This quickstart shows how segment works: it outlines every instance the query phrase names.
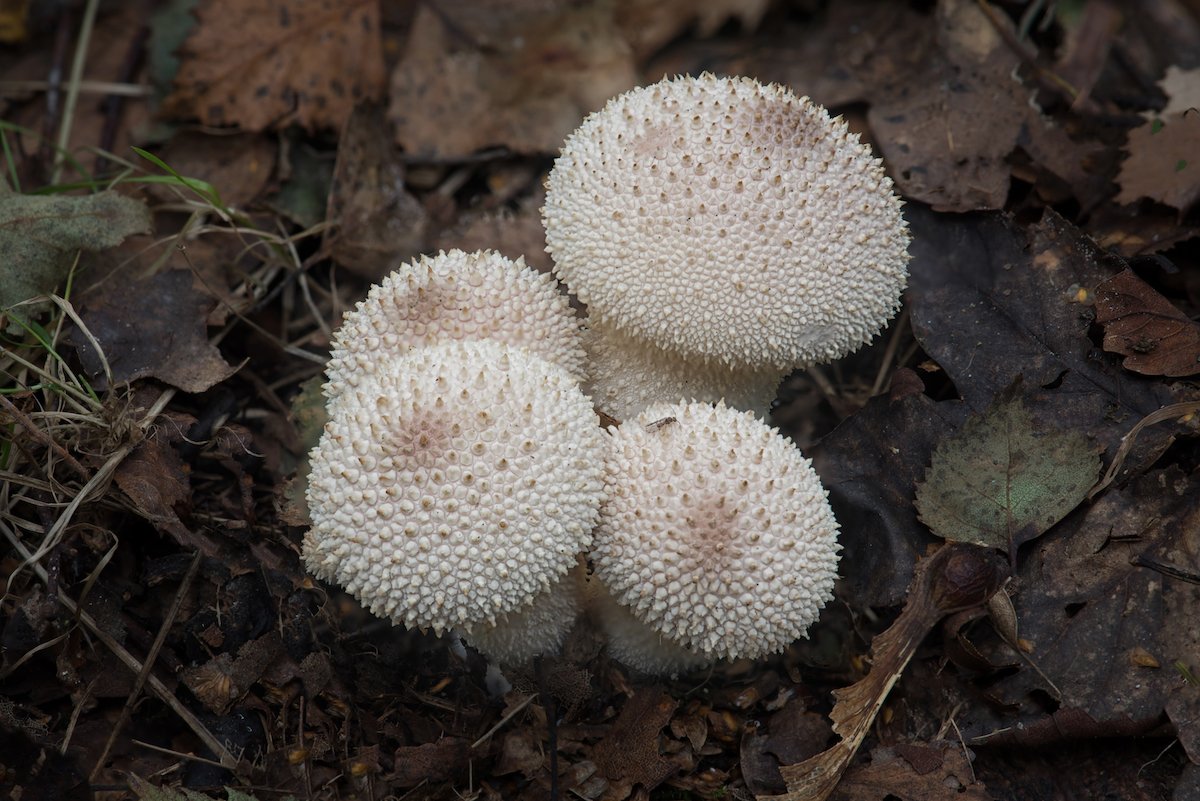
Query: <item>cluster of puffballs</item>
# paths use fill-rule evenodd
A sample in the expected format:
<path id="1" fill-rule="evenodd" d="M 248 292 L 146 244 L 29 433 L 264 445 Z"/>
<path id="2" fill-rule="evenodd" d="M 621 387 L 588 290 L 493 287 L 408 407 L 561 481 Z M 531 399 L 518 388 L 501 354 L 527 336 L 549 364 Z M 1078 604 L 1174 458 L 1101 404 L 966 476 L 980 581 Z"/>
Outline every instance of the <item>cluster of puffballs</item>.
<path id="1" fill-rule="evenodd" d="M 307 498 L 313 524 L 303 541 L 303 557 L 315 576 L 342 586 L 375 614 L 407 627 L 454 631 L 497 663 L 515 665 L 557 650 L 581 613 L 603 631 L 611 657 L 645 673 L 672 674 L 724 659 L 764 657 L 803 637 L 832 594 L 838 563 L 837 523 L 812 464 L 764 418 L 781 379 L 797 366 L 836 359 L 869 341 L 896 312 L 906 277 L 908 231 L 883 165 L 839 117 L 779 86 L 706 74 L 661 81 L 614 98 L 569 136 L 548 178 L 543 220 L 556 279 L 494 252 L 448 252 L 411 261 L 371 289 L 335 334 L 325 387 L 329 420 L 312 456 Z M 586 306 L 586 319 L 572 308 L 559 281 Z"/>

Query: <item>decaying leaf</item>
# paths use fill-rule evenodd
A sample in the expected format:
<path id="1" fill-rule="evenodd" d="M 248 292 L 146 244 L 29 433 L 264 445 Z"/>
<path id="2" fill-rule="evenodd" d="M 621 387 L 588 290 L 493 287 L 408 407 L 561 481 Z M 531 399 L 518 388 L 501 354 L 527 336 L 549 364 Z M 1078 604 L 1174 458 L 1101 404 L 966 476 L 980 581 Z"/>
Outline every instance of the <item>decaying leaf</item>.
<path id="1" fill-rule="evenodd" d="M 573 5 L 556 0 L 548 10 L 544 4 L 469 4 L 439 11 L 424 3 L 418 8 L 404 57 L 393 73 L 389 117 L 395 126 L 398 143 L 408 152 L 424 158 L 456 158 L 490 146 L 501 146 L 518 153 L 554 153 L 586 114 L 601 107 L 609 98 L 637 84 L 631 50 L 612 18 L 612 8 L 606 4 Z"/>
<path id="2" fill-rule="evenodd" d="M 678 769 L 678 762 L 661 755 L 659 747 L 659 735 L 674 713 L 679 703 L 656 687 L 640 688 L 626 703 L 608 735 L 597 744 L 593 756 L 598 772 L 613 782 L 626 786 L 641 785 L 648 791 L 656 787 Z"/>
<path id="3" fill-rule="evenodd" d="M 1001 737 L 1037 737 L 1039 743 L 1075 736 L 1140 732 L 1157 725 L 1170 698 L 1187 691 L 1188 681 L 1173 666 L 1177 663 L 1196 667 L 1200 653 L 1200 630 L 1194 625 L 1200 597 L 1195 555 L 1200 552 L 1200 508 L 1196 504 L 1196 481 L 1175 468 L 1147 474 L 1123 490 L 1108 490 L 1083 514 L 1073 516 L 1033 545 L 1015 580 L 1022 591 L 1013 599 L 1022 640 L 1028 643 L 1021 669 L 996 681 L 988 690 L 996 705 L 969 705 L 957 719 L 964 737 L 994 744 Z M 993 662 L 1011 661 L 1011 648 L 998 642 Z M 1047 698 L 1052 699 L 1057 718 L 1048 716 Z M 1002 714 L 996 711 L 1000 704 L 1009 706 Z"/>
<path id="4" fill-rule="evenodd" d="M 924 394 L 916 393 L 897 399 L 877 396 L 813 447 L 809 453 L 822 480 L 842 529 L 839 540 L 843 547 L 839 596 L 869 606 L 894 606 L 902 603 L 916 562 L 936 540 L 919 521 L 913 503 L 914 484 L 924 475 L 936 442 L 959 427 L 970 411 L 959 401 L 936 403 Z"/>
<path id="5" fill-rule="evenodd" d="M 211 298 L 195 290 L 191 273 L 185 270 L 169 270 L 131 283 L 109 282 L 90 298 L 85 299 L 81 316 L 89 331 L 99 343 L 114 383 L 123 383 L 150 376 L 188 392 L 203 392 L 233 374 L 237 370 L 225 362 L 218 349 L 209 342 L 206 335 L 206 318 L 214 303 Z M 89 340 L 78 331 L 72 331 L 70 340 L 96 387 L 107 388 L 104 363 Z"/>
<path id="6" fill-rule="evenodd" d="M 174 92 L 165 100 L 164 109 L 169 114 L 198 118 L 206 126 L 237 126 L 252 132 L 297 123 L 309 129 L 342 127 L 357 102 L 381 97 L 385 79 L 378 0 L 355 0 L 333 4 L 322 0 L 299 0 L 285 4 L 269 0 L 203 0 L 195 11 L 198 22 L 179 53 L 181 65 L 175 78 Z"/>
<path id="7" fill-rule="evenodd" d="M 1095 286 L 1126 267 L 1124 262 L 1100 250 L 1090 239 L 1051 211 L 1040 222 L 1025 227 L 1004 216 L 940 216 L 910 205 L 906 210 L 913 232 L 909 298 L 914 334 L 926 352 L 943 368 L 966 403 L 976 411 L 982 411 L 1019 375 L 1027 388 L 1025 400 L 1036 422 L 1067 430 L 1083 431 L 1111 457 L 1133 424 L 1161 408 L 1189 397 L 1188 389 L 1138 376 L 1122 369 L 1113 359 L 1097 358 L 1089 333 L 1093 315 L 1089 303 Z M 1178 430 L 1164 425 L 1143 435 L 1129 453 L 1125 468 L 1135 475 L 1151 466 Z"/>
<path id="8" fill-rule="evenodd" d="M 1118 182 L 1122 188 L 1116 199 L 1119 203 L 1131 203 L 1141 198 L 1149 198 L 1185 212 L 1200 198 L 1200 105 L 1196 99 L 1200 92 L 1200 69 L 1184 71 L 1173 67 L 1159 84 L 1170 100 L 1164 110 L 1130 132 L 1126 148 L 1130 156 L 1122 163 Z"/>
<path id="9" fill-rule="evenodd" d="M 871 671 L 864 678 L 849 687 L 833 691 L 836 702 L 830 715 L 834 730 L 842 739 L 831 748 L 798 764 L 780 766 L 780 771 L 787 785 L 787 792 L 781 795 L 760 797 L 761 801 L 824 801 L 833 791 L 870 729 L 887 696 L 922 641 L 935 624 L 948 613 L 985 603 L 1002 585 L 1008 573 L 994 554 L 973 545 L 952 543 L 941 547 L 932 555 L 918 562 L 905 607 L 893 624 L 872 641 Z"/>
<path id="10" fill-rule="evenodd" d="M 51 292 L 62 282 L 74 264 L 77 250 L 93 252 L 114 247 L 133 234 L 150 232 L 151 216 L 144 203 L 111 190 L 85 196 L 30 196 L 0 190 L 0 297 L 0 310 L 37 296 Z"/>
<path id="11" fill-rule="evenodd" d="M 470 751 L 468 741 L 460 737 L 444 737 L 436 741 L 413 746 L 403 746 L 395 750 L 395 771 L 392 778 L 399 787 L 414 787 L 425 782 L 435 783 L 451 779 L 466 769 Z"/>
<path id="12" fill-rule="evenodd" d="M 869 764 L 854 767 L 847 771 L 832 798 L 836 801 L 887 801 L 892 798 L 901 801 L 992 801 L 993 797 L 975 777 L 964 748 L 960 743 L 937 741 L 929 744 L 903 744 L 873 749 Z"/>
<path id="13" fill-rule="evenodd" d="M 916 505 L 922 521 L 938 536 L 951 541 L 968 542 L 1013 554 L 1021 544 L 1039 536 L 1077 507 L 1095 481 L 1100 467 L 1099 456 L 1082 432 L 1039 430 L 1020 398 L 1018 382 L 1011 391 L 1003 393 L 984 414 L 970 418 L 956 434 L 943 440 L 933 452 L 931 467 L 916 491 Z"/>
<path id="14" fill-rule="evenodd" d="M 406 190 L 404 165 L 395 151 L 382 109 L 373 103 L 356 106 L 342 132 L 328 202 L 326 218 L 338 224 L 326 237 L 325 243 L 335 261 L 359 275 L 377 282 L 402 262 L 422 249 L 427 225 L 427 215 L 421 203 Z"/>
<path id="15" fill-rule="evenodd" d="M 1104 350 L 1125 356 L 1122 364 L 1125 368 L 1144 375 L 1185 376 L 1200 373 L 1200 325 L 1190 319 L 1131 270 L 1127 269 L 1096 287 L 1096 322 L 1104 328 Z"/>
<path id="16" fill-rule="evenodd" d="M 186 548 L 199 550 L 207 556 L 214 558 L 218 556 L 217 548 L 206 536 L 192 531 L 183 524 L 174 507 L 190 500 L 191 486 L 186 468 L 178 453 L 169 445 L 151 438 L 144 441 L 123 461 L 114 474 L 115 483 L 130 499 L 139 513 L 161 531 L 169 535 Z"/>

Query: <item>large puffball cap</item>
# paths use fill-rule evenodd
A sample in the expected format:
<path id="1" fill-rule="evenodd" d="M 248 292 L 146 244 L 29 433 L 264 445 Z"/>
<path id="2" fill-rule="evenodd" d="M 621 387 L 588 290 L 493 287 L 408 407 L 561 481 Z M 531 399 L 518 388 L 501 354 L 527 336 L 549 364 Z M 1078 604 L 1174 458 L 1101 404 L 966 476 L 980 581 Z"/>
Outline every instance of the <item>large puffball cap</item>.
<path id="1" fill-rule="evenodd" d="M 671 642 L 713 658 L 753 658 L 779 651 L 804 634 L 832 595 L 838 557 L 837 526 L 825 492 L 810 463 L 790 441 L 750 413 L 701 403 L 656 405 L 611 431 L 606 465 L 606 496 L 591 553 L 596 575 L 619 604 Z"/>
<path id="2" fill-rule="evenodd" d="M 307 497 L 313 525 L 303 541 L 303 557 L 313 574 L 342 586 L 376 614 L 409 627 L 430 627 L 437 631 L 493 623 L 497 616 L 528 604 L 575 564 L 577 554 L 588 547 L 603 491 L 602 465 L 606 442 L 590 402 L 567 371 L 522 349 L 482 340 L 419 348 L 398 359 L 382 359 L 329 402 L 329 423 L 310 457 L 311 469 Z"/>
<path id="3" fill-rule="evenodd" d="M 896 312 L 906 279 L 908 233 L 898 200 L 880 162 L 842 120 L 780 86 L 705 74 L 662 81 L 618 96 L 592 115 L 569 137 L 550 174 L 543 217 L 556 272 L 588 307 L 590 316 L 649 344 L 692 358 L 741 366 L 791 368 L 803 362 L 833 360 L 869 341 Z"/>
<path id="4" fill-rule="evenodd" d="M 527 267 L 521 258 L 513 260 L 493 251 L 467 252 L 451 250 L 432 256 L 422 256 L 401 266 L 369 291 L 368 296 L 346 315 L 333 340 L 327 374 L 326 394 L 332 398 L 342 387 L 370 371 L 371 362 L 404 356 L 413 348 L 453 341 L 491 340 L 525 347 L 582 380 L 585 358 L 581 338 L 581 324 L 553 277 Z"/>

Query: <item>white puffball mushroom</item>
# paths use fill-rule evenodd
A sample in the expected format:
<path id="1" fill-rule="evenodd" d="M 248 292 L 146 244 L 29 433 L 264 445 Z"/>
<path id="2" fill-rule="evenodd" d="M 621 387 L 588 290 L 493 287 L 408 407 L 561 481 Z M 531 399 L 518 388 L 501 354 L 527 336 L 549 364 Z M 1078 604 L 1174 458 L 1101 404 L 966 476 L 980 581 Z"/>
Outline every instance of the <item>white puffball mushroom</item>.
<path id="1" fill-rule="evenodd" d="M 832 594 L 838 558 L 837 525 L 824 490 L 810 463 L 789 440 L 748 412 L 740 412 L 720 404 L 682 403 L 652 406 L 636 418 L 611 429 L 605 472 L 606 493 L 591 552 L 596 577 L 630 613 L 669 641 L 709 658 L 755 658 L 779 651 L 806 632 Z"/>
<path id="2" fill-rule="evenodd" d="M 584 332 L 583 341 L 588 357 L 589 381 L 585 382 L 584 389 L 599 410 L 618 420 L 631 419 L 650 405 L 683 399 L 711 402 L 722 400 L 734 408 L 752 411 L 765 419 L 785 373 L 776 369 L 733 368 L 722 364 L 688 361 L 668 352 L 647 345 L 597 321 Z"/>
<path id="3" fill-rule="evenodd" d="M 406 263 L 370 290 L 366 298 L 347 314 L 333 339 L 325 388 L 327 398 L 342 385 L 354 384 L 358 377 L 369 373 L 374 362 L 403 356 L 413 348 L 451 341 L 491 340 L 529 348 L 534 353 L 566 369 L 575 379 L 583 379 L 585 358 L 581 340 L 581 323 L 552 276 L 527 268 L 522 257 L 514 261 L 494 251 L 467 252 L 452 250 Z"/>
<path id="4" fill-rule="evenodd" d="M 522 608 L 500 615 L 494 625 L 476 625 L 463 635 L 465 640 L 492 660 L 501 664 L 520 666 L 538 656 L 557 653 L 582 609 L 582 585 L 585 579 L 586 566 L 581 563 Z"/>
<path id="5" fill-rule="evenodd" d="M 709 74 L 671 79 L 624 93 L 587 118 L 566 142 L 548 178 L 543 219 L 556 273 L 588 308 L 589 318 L 641 341 L 695 361 L 786 371 L 804 362 L 833 360 L 868 342 L 896 312 L 906 279 L 908 233 L 899 201 L 881 163 L 840 118 L 831 118 L 823 108 L 777 85 L 763 85 L 749 78 L 720 78 Z"/>
<path id="6" fill-rule="evenodd" d="M 481 340 L 417 348 L 402 357 L 377 359 L 354 381 L 335 388 L 324 433 L 310 457 L 311 470 L 307 498 L 313 525 L 303 540 L 303 557 L 313 574 L 342 586 L 375 614 L 406 626 L 442 630 L 494 623 L 498 616 L 526 605 L 569 570 L 589 544 L 603 493 L 602 467 L 606 442 L 590 402 L 567 371 L 520 348 Z"/>
<path id="7" fill-rule="evenodd" d="M 606 637 L 608 655 L 616 661 L 649 675 L 678 675 L 710 664 L 715 659 L 691 650 L 670 639 L 640 620 L 615 600 L 599 581 L 593 578 L 589 598 L 589 609 L 593 620 Z"/>

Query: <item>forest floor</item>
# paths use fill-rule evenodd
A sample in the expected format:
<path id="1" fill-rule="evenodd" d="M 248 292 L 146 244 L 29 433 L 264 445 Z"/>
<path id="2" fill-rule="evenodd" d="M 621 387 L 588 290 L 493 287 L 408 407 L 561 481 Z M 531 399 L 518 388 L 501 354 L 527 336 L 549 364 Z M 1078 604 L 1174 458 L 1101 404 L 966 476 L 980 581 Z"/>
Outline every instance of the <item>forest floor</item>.
<path id="1" fill-rule="evenodd" d="M 1200 60 L 1200 1 L 1122 2 L 659 0 L 382 3 L 378 0 L 166 0 L 156 3 L 0 3 L 0 337 L 0 796 L 6 799 L 532 799 L 721 798 L 952 799 L 1200 799 Z M 333 331 L 369 286 L 416 253 L 491 248 L 548 272 L 541 217 L 545 177 L 566 135 L 611 96 L 664 76 L 707 71 L 781 83 L 842 115 L 886 163 L 913 233 L 904 309 L 872 345 L 832 365 L 795 373 L 783 383 L 770 420 L 812 457 L 842 527 L 841 581 L 810 638 L 769 659 L 728 663 L 669 680 L 643 677 L 610 660 L 585 621 L 536 674 L 512 671 L 506 696 L 489 693 L 482 656 L 372 617 L 351 597 L 305 574 L 303 464 L 322 427 L 320 382 Z M 975 477 L 997 468 L 1023 498 L 997 509 L 951 509 Z M 964 569 L 988 573 L 987 603 L 949 603 L 945 588 Z"/>

